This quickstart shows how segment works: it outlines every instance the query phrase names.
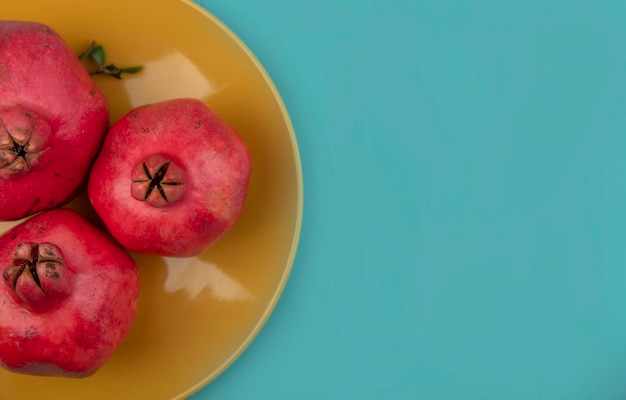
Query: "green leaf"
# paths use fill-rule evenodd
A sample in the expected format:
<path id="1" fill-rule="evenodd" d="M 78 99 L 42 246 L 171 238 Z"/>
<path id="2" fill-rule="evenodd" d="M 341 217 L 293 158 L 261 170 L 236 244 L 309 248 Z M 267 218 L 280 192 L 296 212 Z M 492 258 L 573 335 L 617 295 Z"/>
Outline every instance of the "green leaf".
<path id="1" fill-rule="evenodd" d="M 132 67 L 120 68 L 121 72 L 128 73 L 136 73 L 140 72 L 143 68 L 142 66 L 136 66 Z"/>
<path id="2" fill-rule="evenodd" d="M 90 57 L 92 61 L 98 64 L 98 69 L 89 71 L 89 75 L 108 75 L 118 79 L 122 79 L 122 73 L 128 73 L 132 74 L 140 72 L 143 68 L 142 66 L 123 67 L 119 67 L 114 64 L 105 65 L 105 53 L 103 47 L 94 41 L 93 40 L 88 48 L 77 57 L 81 60 L 87 57 Z"/>
<path id="3" fill-rule="evenodd" d="M 98 45 L 98 46 L 94 47 L 92 51 L 91 52 L 91 56 L 96 63 L 100 66 L 104 66 L 105 64 L 105 53 L 102 46 Z"/>
<path id="4" fill-rule="evenodd" d="M 83 52 L 78 56 L 79 60 L 83 60 L 85 57 L 90 56 L 96 46 L 97 45 L 95 41 L 92 41 L 89 47 Z"/>

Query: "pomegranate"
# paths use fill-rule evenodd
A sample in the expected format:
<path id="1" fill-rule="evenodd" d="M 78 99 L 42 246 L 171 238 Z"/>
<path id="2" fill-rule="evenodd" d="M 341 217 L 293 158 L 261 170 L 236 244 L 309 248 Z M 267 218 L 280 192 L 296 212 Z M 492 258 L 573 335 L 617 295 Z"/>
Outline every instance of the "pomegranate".
<path id="1" fill-rule="evenodd" d="M 3 270 L 0 285 L 0 365 L 9 370 L 26 374 L 75 377 L 84 377 L 93 374 L 109 359 L 127 335 L 135 316 L 139 291 L 139 274 L 137 266 L 129 254 L 73 210 L 58 207 L 29 218 L 0 237 L 0 260 Z"/>
<path id="2" fill-rule="evenodd" d="M 96 155 L 108 125 L 109 107 L 103 93 L 97 88 L 86 70 L 66 42 L 51 28 L 40 23 L 23 21 L 0 21 L 0 140 L 0 220 L 16 220 L 39 211 L 55 207 L 68 201 L 74 196 L 85 179 L 90 165 Z"/>
<path id="3" fill-rule="evenodd" d="M 249 150 L 238 134 L 207 105 L 197 99 L 174 99 L 135 108 L 112 125 L 91 171 L 88 182 L 88 196 L 94 208 L 110 232 L 124 247 L 135 252 L 177 257 L 194 256 L 204 251 L 225 234 L 236 222 L 243 208 L 247 193 L 251 164 Z"/>

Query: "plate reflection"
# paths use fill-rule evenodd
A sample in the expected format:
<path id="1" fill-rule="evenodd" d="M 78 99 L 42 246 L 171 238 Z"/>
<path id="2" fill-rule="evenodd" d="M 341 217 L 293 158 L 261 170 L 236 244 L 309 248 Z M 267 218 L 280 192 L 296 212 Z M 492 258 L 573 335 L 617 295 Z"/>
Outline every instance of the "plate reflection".
<path id="1" fill-rule="evenodd" d="M 194 298 L 207 289 L 213 297 L 222 301 L 254 301 L 254 295 L 247 289 L 233 278 L 227 274 L 215 264 L 198 258 L 173 258 L 165 257 L 162 259 L 166 262 L 167 276 L 164 285 L 165 292 L 170 292 L 184 291 L 190 298 Z"/>

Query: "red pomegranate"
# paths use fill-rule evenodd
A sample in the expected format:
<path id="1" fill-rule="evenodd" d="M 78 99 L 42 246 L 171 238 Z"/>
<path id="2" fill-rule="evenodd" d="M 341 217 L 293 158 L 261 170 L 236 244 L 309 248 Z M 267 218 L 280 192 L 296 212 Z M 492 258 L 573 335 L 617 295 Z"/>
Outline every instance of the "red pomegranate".
<path id="1" fill-rule="evenodd" d="M 72 210 L 57 208 L 29 218 L 0 237 L 0 260 L 3 280 L 0 284 L 0 366 L 15 372 L 37 375 L 84 377 L 93 374 L 109 359 L 125 338 L 135 317 L 139 291 L 139 274 L 137 266 L 128 253 Z"/>
<path id="2" fill-rule="evenodd" d="M 109 107 L 103 93 L 97 88 L 87 72 L 65 41 L 51 27 L 35 22 L 0 20 L 0 136 L 0 220 L 16 220 L 39 211 L 55 207 L 70 200 L 86 178 L 89 167 L 96 155 L 108 125 Z"/>
<path id="3" fill-rule="evenodd" d="M 136 252 L 181 257 L 197 255 L 213 244 L 231 228 L 240 216 L 246 198 L 251 167 L 249 150 L 238 134 L 203 102 L 193 99 L 176 99 L 142 106 L 130 111 L 111 127 L 89 177 L 88 192 L 90 201 L 112 235 L 126 248 Z"/>

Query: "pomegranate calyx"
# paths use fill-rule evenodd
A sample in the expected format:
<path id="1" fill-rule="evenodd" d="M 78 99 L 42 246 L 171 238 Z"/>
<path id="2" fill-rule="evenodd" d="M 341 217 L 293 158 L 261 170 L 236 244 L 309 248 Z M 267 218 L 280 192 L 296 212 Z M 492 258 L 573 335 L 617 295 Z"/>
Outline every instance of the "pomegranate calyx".
<path id="1" fill-rule="evenodd" d="M 47 121 L 20 105 L 13 107 L 5 107 L 0 109 L 0 175 L 8 176 L 29 171 L 40 164 L 44 152 L 49 149 L 48 141 L 52 130 Z"/>
<path id="2" fill-rule="evenodd" d="M 162 207 L 176 202 L 181 199 L 185 191 L 185 175 L 181 167 L 171 160 L 159 155 L 152 155 L 136 166 L 132 173 L 131 196 L 137 200 L 145 202 L 154 207 Z"/>
<path id="3" fill-rule="evenodd" d="M 48 300 L 61 300 L 69 294 L 71 285 L 71 279 L 67 269 L 60 249 L 55 244 L 46 242 L 40 243 L 22 242 L 13 250 L 12 265 L 6 267 L 3 272 L 3 280 L 15 293 L 24 302 L 35 308 L 41 308 L 48 303 Z"/>

